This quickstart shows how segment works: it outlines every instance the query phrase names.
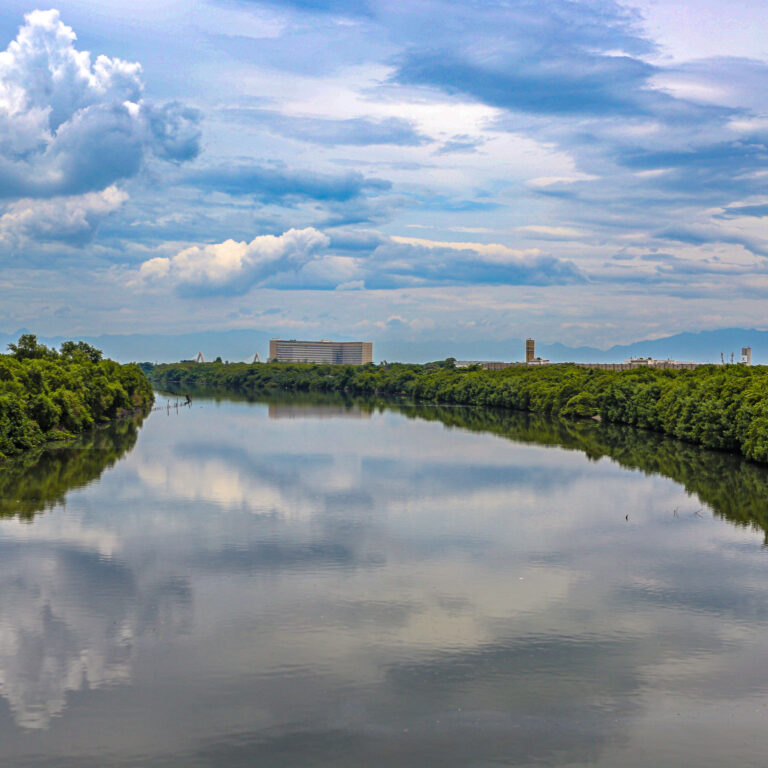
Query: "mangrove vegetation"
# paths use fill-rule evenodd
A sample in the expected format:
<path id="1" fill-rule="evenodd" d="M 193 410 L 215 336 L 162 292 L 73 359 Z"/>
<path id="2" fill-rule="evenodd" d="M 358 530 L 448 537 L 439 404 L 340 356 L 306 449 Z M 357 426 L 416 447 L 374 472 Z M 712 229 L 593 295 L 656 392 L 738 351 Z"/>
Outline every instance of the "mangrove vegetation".
<path id="1" fill-rule="evenodd" d="M 146 410 L 153 401 L 152 387 L 138 366 L 120 364 L 103 358 L 101 351 L 83 342 L 64 342 L 58 350 L 39 344 L 35 335 L 25 333 L 16 344 L 9 344 L 9 353 L 0 355 L 0 459 L 40 446 L 50 441 L 73 437 L 84 432 L 94 426 L 137 411 Z"/>

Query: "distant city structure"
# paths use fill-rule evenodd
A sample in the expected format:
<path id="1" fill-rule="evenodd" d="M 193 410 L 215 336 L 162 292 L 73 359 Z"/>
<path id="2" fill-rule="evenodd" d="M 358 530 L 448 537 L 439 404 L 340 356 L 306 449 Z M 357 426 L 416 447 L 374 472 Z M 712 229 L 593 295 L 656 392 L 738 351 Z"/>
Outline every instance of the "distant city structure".
<path id="1" fill-rule="evenodd" d="M 695 362 L 677 361 L 669 359 L 661 360 L 657 360 L 650 357 L 637 357 L 626 360 L 622 363 L 573 363 L 580 367 L 586 367 L 617 371 L 630 370 L 641 368 L 651 368 L 673 370 L 691 370 L 703 365 Z"/>
<path id="2" fill-rule="evenodd" d="M 335 342 L 330 340 L 310 341 L 270 339 L 269 356 L 269 362 L 315 363 L 361 365 L 372 362 L 373 358 L 372 351 L 373 347 L 372 342 Z"/>
<path id="3" fill-rule="evenodd" d="M 670 360 L 656 360 L 650 358 L 633 358 L 622 363 L 582 363 L 578 362 L 562 363 L 582 367 L 618 371 L 649 367 L 661 369 L 690 370 L 703 364 L 692 362 L 685 362 Z M 459 368 L 478 366 L 485 370 L 500 370 L 513 367 L 547 366 L 552 364 L 550 360 L 539 358 L 535 358 L 529 362 L 474 361 L 457 361 L 455 365 Z"/>
<path id="4" fill-rule="evenodd" d="M 525 345 L 525 363 L 531 363 L 535 358 L 535 340 L 531 338 L 527 338 Z"/>
<path id="5" fill-rule="evenodd" d="M 550 364 L 550 360 L 535 356 L 535 340 L 531 338 L 526 340 L 525 351 L 525 361 L 526 365 L 546 365 Z"/>
<path id="6" fill-rule="evenodd" d="M 581 367 L 597 368 L 605 370 L 621 371 L 647 367 L 659 369 L 690 370 L 699 367 L 700 363 L 673 360 L 669 359 L 659 360 L 650 357 L 633 357 L 621 363 L 569 363 Z M 535 339 L 527 338 L 525 344 L 525 362 L 517 362 L 487 361 L 475 360 L 456 361 L 456 368 L 464 368 L 472 366 L 478 366 L 485 370 L 500 370 L 512 367 L 527 366 L 543 366 L 552 364 L 550 360 L 535 356 Z M 751 365 L 751 348 L 743 347 L 741 363 Z"/>
<path id="7" fill-rule="evenodd" d="M 455 364 L 455 368 L 465 368 L 473 366 L 478 366 L 485 370 L 501 370 L 509 367 L 526 365 L 525 363 L 519 362 L 484 361 L 476 360 L 457 360 Z"/>
<path id="8" fill-rule="evenodd" d="M 742 347 L 741 354 L 741 364 L 751 366 L 752 364 L 752 347 Z"/>

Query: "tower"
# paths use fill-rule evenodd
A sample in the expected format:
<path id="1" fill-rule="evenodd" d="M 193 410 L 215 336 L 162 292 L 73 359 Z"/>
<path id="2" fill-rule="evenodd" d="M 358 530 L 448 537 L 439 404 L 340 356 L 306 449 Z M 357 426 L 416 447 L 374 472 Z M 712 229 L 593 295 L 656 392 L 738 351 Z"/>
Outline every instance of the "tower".
<path id="1" fill-rule="evenodd" d="M 752 365 L 752 347 L 743 347 L 741 350 L 741 363 L 748 366 Z"/>
<path id="2" fill-rule="evenodd" d="M 535 358 L 535 343 L 534 339 L 529 338 L 526 340 L 525 351 L 525 359 L 526 363 L 531 363 Z"/>

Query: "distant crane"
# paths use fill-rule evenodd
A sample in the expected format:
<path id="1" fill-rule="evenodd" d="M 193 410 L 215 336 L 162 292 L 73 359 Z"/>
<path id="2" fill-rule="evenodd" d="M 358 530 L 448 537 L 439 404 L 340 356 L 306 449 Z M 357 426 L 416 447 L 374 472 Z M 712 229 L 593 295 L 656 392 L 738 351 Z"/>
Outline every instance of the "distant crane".
<path id="1" fill-rule="evenodd" d="M 199 363 L 204 363 L 205 361 L 202 352 L 199 352 L 196 358 L 196 362 Z"/>

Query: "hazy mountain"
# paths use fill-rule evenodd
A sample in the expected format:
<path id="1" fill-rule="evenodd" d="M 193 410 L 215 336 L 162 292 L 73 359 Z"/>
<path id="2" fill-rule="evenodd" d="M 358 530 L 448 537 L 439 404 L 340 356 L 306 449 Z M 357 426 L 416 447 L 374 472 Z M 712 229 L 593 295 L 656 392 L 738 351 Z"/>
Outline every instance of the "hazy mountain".
<path id="1" fill-rule="evenodd" d="M 208 331 L 178 335 L 146 334 L 40 337 L 43 343 L 55 346 L 70 338 L 81 339 L 102 349 L 107 356 L 120 361 L 168 362 L 195 358 L 200 351 L 207 361 L 219 356 L 226 360 L 236 361 L 251 360 L 256 352 L 264 361 L 268 355 L 269 331 L 231 330 L 227 331 Z M 753 362 L 768 364 L 768 331 L 733 328 L 694 333 L 684 333 L 653 340 L 644 340 L 625 345 L 617 345 L 606 350 L 590 347 L 571 347 L 557 343 L 537 342 L 536 355 L 558 362 L 621 362 L 629 357 L 646 356 L 703 362 L 719 362 L 721 352 L 728 358 L 731 352 L 739 359 L 741 346 L 752 346 Z M 477 360 L 521 360 L 524 356 L 524 339 L 511 338 L 502 341 L 456 342 L 429 340 L 422 342 L 379 341 L 374 343 L 375 360 L 419 362 L 449 358 Z M 28 330 L 21 329 L 11 334 L 0 333 L 0 350 Z"/>
<path id="2" fill-rule="evenodd" d="M 643 356 L 651 356 L 655 358 L 702 362 L 720 362 L 721 352 L 728 361 L 731 352 L 739 360 L 742 347 L 751 346 L 753 350 L 753 363 L 768 363 L 768 332 L 751 329 L 732 328 L 698 332 L 688 332 L 653 340 L 644 340 L 625 345 L 616 345 L 607 350 L 599 350 L 586 347 L 580 348 L 571 348 L 557 344 L 550 345 L 542 344 L 538 354 L 553 360 L 584 362 L 590 361 L 599 362 L 621 361 L 630 357 Z"/>
<path id="3" fill-rule="evenodd" d="M 702 362 L 719 362 L 721 351 L 727 359 L 731 352 L 739 359 L 742 346 L 752 346 L 754 363 L 768 363 L 768 331 L 733 328 L 693 333 L 684 333 L 653 340 L 643 340 L 624 345 L 617 345 L 607 349 L 591 347 L 571 347 L 562 344 L 537 341 L 536 355 L 556 362 L 621 362 L 630 357 L 651 356 L 655 358 Z M 508 361 L 524 359 L 525 340 L 521 338 L 502 341 L 490 341 L 479 344 L 471 342 L 456 344 L 441 342 L 374 344 L 374 354 L 379 359 L 419 361 L 441 359 L 449 356 L 467 360 L 499 360 Z"/>

